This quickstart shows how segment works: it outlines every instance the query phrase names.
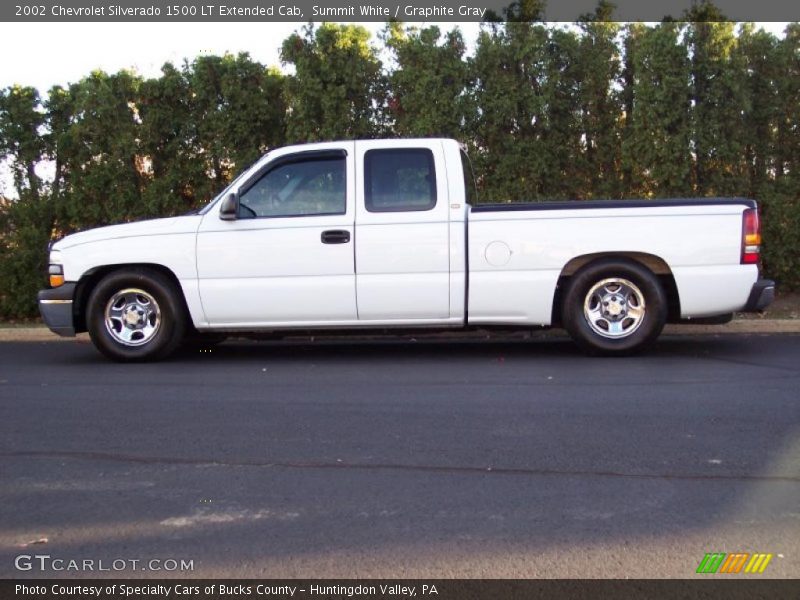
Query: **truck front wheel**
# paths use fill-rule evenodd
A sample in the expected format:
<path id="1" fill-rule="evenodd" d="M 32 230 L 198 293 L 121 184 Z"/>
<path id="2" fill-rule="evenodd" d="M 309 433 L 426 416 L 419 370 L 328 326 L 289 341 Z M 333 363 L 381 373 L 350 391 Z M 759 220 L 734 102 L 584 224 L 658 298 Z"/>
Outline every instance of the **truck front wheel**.
<path id="1" fill-rule="evenodd" d="M 659 281 L 653 273 L 638 263 L 623 259 L 608 259 L 591 263 L 580 270 L 571 278 L 562 307 L 562 318 L 564 326 L 577 344 L 590 354 L 623 355 L 638 351 L 653 343 L 663 329 L 667 315 L 667 303 L 665 294 Z"/>
<path id="2" fill-rule="evenodd" d="M 112 272 L 103 278 L 92 291 L 87 306 L 87 321 L 90 338 L 99 351 L 111 359 L 119 361 L 140 361 L 160 359 L 174 351 L 182 341 L 186 328 L 186 318 L 174 284 L 168 277 L 154 270 L 146 269 L 132 269 Z"/>

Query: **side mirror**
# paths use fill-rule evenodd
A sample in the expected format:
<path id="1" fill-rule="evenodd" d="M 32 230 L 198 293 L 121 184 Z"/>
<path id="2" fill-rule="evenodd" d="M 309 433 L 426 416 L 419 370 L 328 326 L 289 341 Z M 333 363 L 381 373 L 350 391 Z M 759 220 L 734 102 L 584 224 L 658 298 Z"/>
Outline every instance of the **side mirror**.
<path id="1" fill-rule="evenodd" d="M 219 213 L 219 218 L 222 220 L 236 220 L 238 215 L 238 195 L 231 193 L 224 197 L 221 203 Z"/>

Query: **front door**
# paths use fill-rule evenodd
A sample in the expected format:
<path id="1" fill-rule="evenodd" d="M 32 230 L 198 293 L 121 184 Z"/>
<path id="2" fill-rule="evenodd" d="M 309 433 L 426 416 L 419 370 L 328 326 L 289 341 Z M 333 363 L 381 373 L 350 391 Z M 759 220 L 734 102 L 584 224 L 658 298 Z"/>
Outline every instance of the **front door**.
<path id="1" fill-rule="evenodd" d="M 218 205 L 204 217 L 197 236 L 197 263 L 201 301 L 209 325 L 233 328 L 344 324 L 356 320 L 354 257 L 354 143 L 347 142 L 309 151 L 272 156 L 237 188 L 240 200 L 238 218 L 231 221 L 220 220 Z"/>

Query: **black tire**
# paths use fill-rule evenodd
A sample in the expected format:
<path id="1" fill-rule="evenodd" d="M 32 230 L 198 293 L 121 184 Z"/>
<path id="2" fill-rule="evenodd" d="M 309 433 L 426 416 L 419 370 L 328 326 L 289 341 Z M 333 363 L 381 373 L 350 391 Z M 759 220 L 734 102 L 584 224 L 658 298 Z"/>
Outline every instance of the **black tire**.
<path id="1" fill-rule="evenodd" d="M 104 277 L 93 289 L 87 304 L 86 320 L 91 340 L 99 351 L 112 360 L 133 362 L 163 359 L 174 351 L 181 343 L 187 328 L 187 317 L 179 291 L 170 278 L 155 270 L 143 268 L 132 268 L 112 272 Z M 139 317 L 139 323 L 131 323 L 126 332 L 122 332 L 129 317 L 133 320 Z M 127 334 L 131 338 L 126 342 L 122 339 Z M 106 310 L 111 316 L 107 323 Z M 114 306 L 110 304 L 114 299 L 118 299 Z"/>
<path id="2" fill-rule="evenodd" d="M 648 269 L 635 261 L 620 258 L 598 260 L 583 267 L 570 280 L 562 304 L 562 321 L 565 328 L 579 347 L 589 354 L 610 356 L 631 354 L 643 350 L 654 342 L 661 333 L 667 318 L 667 299 L 661 284 L 656 276 Z"/>

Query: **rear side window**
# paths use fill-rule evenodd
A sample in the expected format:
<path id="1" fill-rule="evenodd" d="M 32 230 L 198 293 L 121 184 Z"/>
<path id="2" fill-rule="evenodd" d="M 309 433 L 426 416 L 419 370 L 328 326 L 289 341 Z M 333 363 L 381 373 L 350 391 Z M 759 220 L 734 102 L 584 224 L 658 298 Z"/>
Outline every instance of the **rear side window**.
<path id="1" fill-rule="evenodd" d="M 432 209 L 436 204 L 436 178 L 433 154 L 429 149 L 389 149 L 385 150 L 368 150 L 365 155 L 365 206 L 369 212 L 387 212 L 424 211 Z"/>

